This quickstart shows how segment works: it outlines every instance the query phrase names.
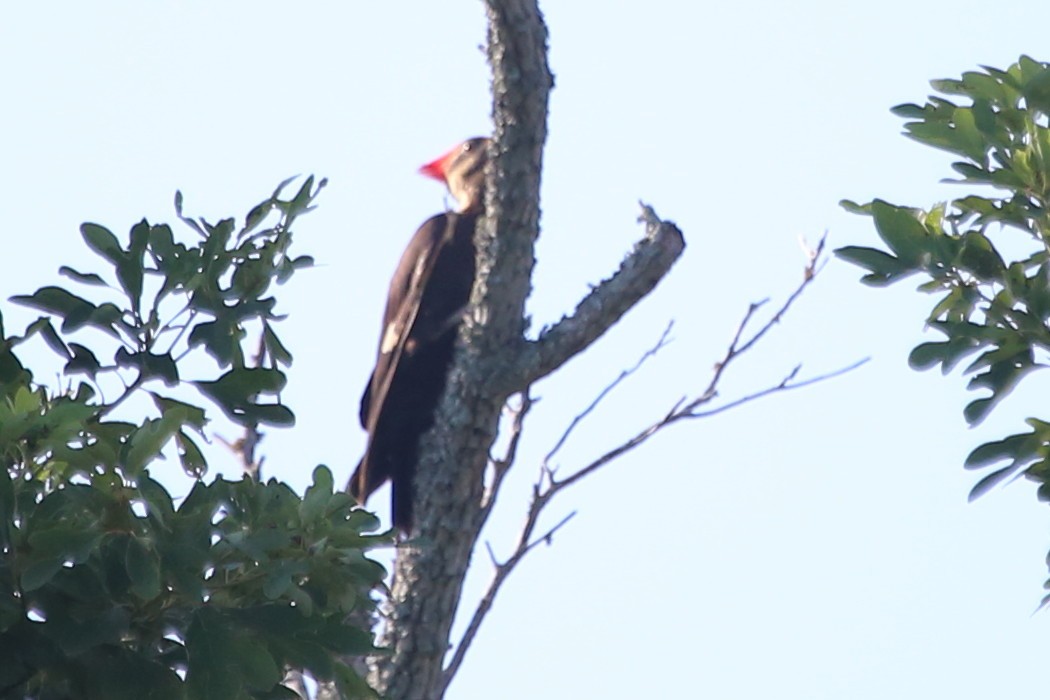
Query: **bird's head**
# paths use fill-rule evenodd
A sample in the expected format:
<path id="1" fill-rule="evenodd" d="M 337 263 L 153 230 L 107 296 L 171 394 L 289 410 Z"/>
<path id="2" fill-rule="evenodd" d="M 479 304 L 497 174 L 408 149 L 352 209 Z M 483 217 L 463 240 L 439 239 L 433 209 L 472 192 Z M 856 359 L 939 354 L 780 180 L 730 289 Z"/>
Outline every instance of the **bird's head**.
<path id="1" fill-rule="evenodd" d="M 484 171 L 490 139 L 476 136 L 461 143 L 435 160 L 422 166 L 419 172 L 425 175 L 444 182 L 457 202 L 459 211 L 463 213 L 476 213 L 482 211 L 484 194 Z"/>

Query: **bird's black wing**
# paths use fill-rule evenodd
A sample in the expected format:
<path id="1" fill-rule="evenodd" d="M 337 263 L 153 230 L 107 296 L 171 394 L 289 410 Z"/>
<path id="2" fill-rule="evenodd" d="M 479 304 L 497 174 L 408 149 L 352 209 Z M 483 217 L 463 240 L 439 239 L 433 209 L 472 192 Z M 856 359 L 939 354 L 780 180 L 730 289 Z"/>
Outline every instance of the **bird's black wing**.
<path id="1" fill-rule="evenodd" d="M 349 484 L 349 491 L 362 502 L 388 478 L 394 482 L 395 525 L 407 527 L 410 522 L 411 481 L 414 476 L 417 439 L 432 421 L 432 413 L 444 384 L 444 376 L 451 358 L 454 336 L 448 331 L 458 325 L 457 313 L 466 303 L 473 280 L 473 218 L 450 213 L 433 217 L 423 224 L 413 237 L 401 258 L 390 285 L 375 367 L 361 401 L 360 416 L 362 425 L 368 432 L 368 448 Z"/>

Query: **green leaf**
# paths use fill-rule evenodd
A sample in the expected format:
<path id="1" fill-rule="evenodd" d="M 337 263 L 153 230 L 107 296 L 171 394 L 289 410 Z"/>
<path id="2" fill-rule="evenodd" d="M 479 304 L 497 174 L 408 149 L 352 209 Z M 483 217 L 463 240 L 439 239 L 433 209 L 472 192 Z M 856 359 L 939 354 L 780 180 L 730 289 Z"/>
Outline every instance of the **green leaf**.
<path id="1" fill-rule="evenodd" d="M 944 360 L 944 356 L 949 344 L 942 341 L 940 342 L 928 342 L 922 343 L 914 348 L 909 355 L 908 362 L 911 368 L 917 370 L 925 370 L 931 368 Z"/>
<path id="2" fill-rule="evenodd" d="M 183 196 L 181 192 L 177 190 L 174 199 L 174 205 L 178 218 L 197 232 L 202 238 L 208 236 L 197 222 L 183 215 Z"/>
<path id="3" fill-rule="evenodd" d="M 127 474 L 133 477 L 141 472 L 148 464 L 159 456 L 163 448 L 174 436 L 180 426 L 176 421 L 167 420 L 163 419 L 146 419 L 140 427 L 134 431 L 122 451 L 121 465 Z"/>
<path id="4" fill-rule="evenodd" d="M 113 700 L 138 700 L 145 698 L 152 700 L 187 700 L 184 684 L 172 669 L 135 652 L 109 645 L 91 649 L 78 659 L 84 683 L 82 698 Z"/>
<path id="5" fill-rule="evenodd" d="M 330 653 L 319 643 L 302 639 L 288 638 L 283 640 L 271 640 L 271 648 L 279 649 L 291 665 L 302 668 L 320 680 L 327 680 L 331 679 L 336 665 Z"/>
<path id="6" fill-rule="evenodd" d="M 978 130 L 985 136 L 989 138 L 998 145 L 1005 145 L 1007 139 L 1006 130 L 1000 127 L 996 118 L 996 113 L 987 99 L 976 99 L 972 107 L 974 122 Z"/>
<path id="7" fill-rule="evenodd" d="M 381 700 L 381 696 L 362 678 L 350 667 L 344 664 L 339 664 L 335 669 L 335 681 L 342 697 L 360 700 Z"/>
<path id="8" fill-rule="evenodd" d="M 871 214 L 871 205 L 870 203 L 862 205 L 847 199 L 840 200 L 839 205 L 848 212 L 854 214 L 870 216 Z"/>
<path id="9" fill-rule="evenodd" d="M 200 219 L 208 234 L 203 247 L 203 253 L 207 266 L 206 272 L 215 278 L 224 273 L 230 265 L 230 256 L 225 253 L 226 247 L 235 229 L 235 221 L 231 218 L 226 218 L 213 225 L 202 219 Z"/>
<path id="10" fill-rule="evenodd" d="M 223 323 L 216 321 L 207 321 L 196 324 L 188 336 L 188 344 L 191 348 L 203 344 L 207 352 L 223 367 L 230 366 L 239 355 L 239 342 L 244 333 L 235 324 Z"/>
<path id="11" fill-rule="evenodd" d="M 242 236 L 249 233 L 259 225 L 274 208 L 274 203 L 271 198 L 253 207 L 246 217 L 244 227 L 241 232 Z"/>
<path id="12" fill-rule="evenodd" d="M 60 645 L 63 651 L 74 656 L 104 644 L 118 644 L 128 631 L 130 616 L 128 611 L 120 607 L 111 607 L 97 613 L 88 615 L 81 618 L 70 615 L 54 615 L 49 617 L 44 627 L 44 631 L 47 636 Z"/>
<path id="13" fill-rule="evenodd" d="M 976 485 L 972 488 L 968 495 L 968 501 L 972 502 L 1005 480 L 1013 474 L 1015 469 L 1012 465 L 995 471 L 979 480 Z"/>
<path id="14" fill-rule="evenodd" d="M 287 366 L 291 365 L 293 358 L 291 353 L 283 344 L 273 330 L 271 324 L 264 322 L 263 327 L 263 339 L 264 345 L 270 357 L 277 363 Z"/>
<path id="15" fill-rule="evenodd" d="M 912 122 L 905 125 L 906 134 L 916 140 L 927 145 L 954 153 L 961 154 L 966 154 L 960 147 L 955 130 L 949 124 L 940 122 Z"/>
<path id="16" fill-rule="evenodd" d="M 273 562 L 269 568 L 263 584 L 262 591 L 268 600 L 275 600 L 287 596 L 295 585 L 293 577 L 300 576 L 305 573 L 305 566 L 302 562 L 288 561 L 282 562 Z"/>
<path id="17" fill-rule="evenodd" d="M 128 576 L 131 582 L 131 590 L 135 595 L 144 600 L 152 600 L 160 594 L 161 588 L 159 555 L 138 538 L 133 537 L 129 539 L 125 562 Z"/>
<path id="18" fill-rule="evenodd" d="M 138 492 L 142 500 L 146 505 L 148 515 L 156 519 L 162 525 L 172 520 L 175 513 L 174 506 L 171 496 L 163 486 L 144 472 L 136 480 Z"/>
<path id="19" fill-rule="evenodd" d="M 82 373 L 94 378 L 101 368 L 100 362 L 91 350 L 84 346 L 76 343 L 70 343 L 68 347 L 72 353 L 72 357 L 66 364 L 63 369 L 64 374 L 75 374 Z"/>
<path id="20" fill-rule="evenodd" d="M 144 267 L 143 255 L 150 235 L 150 226 L 146 220 L 142 220 L 132 228 L 129 235 L 131 242 L 127 255 L 116 264 L 116 272 L 118 280 L 131 302 L 132 311 L 136 314 L 140 313 L 143 287 Z"/>
<path id="21" fill-rule="evenodd" d="M 106 282 L 97 274 L 93 273 L 83 273 L 64 265 L 59 268 L 59 274 L 66 276 L 74 280 L 84 284 L 102 286 L 106 286 Z"/>
<path id="22" fill-rule="evenodd" d="M 1050 71 L 1043 64 L 1029 60 L 1022 68 L 1025 78 L 1025 82 L 1022 91 L 1029 109 L 1041 112 L 1045 114 L 1050 114 Z"/>
<path id="23" fill-rule="evenodd" d="M 985 73 L 971 72 L 962 73 L 962 81 L 966 88 L 968 94 L 976 100 L 982 100 L 1005 106 L 1008 102 L 1007 92 L 1002 84 L 992 76 Z"/>
<path id="24" fill-rule="evenodd" d="M 154 354 L 146 351 L 140 352 L 129 352 L 126 347 L 121 346 L 114 355 L 114 361 L 117 366 L 131 368 L 138 370 L 143 380 L 161 378 L 168 387 L 175 386 L 179 383 L 179 376 L 176 363 L 170 353 L 160 354 Z"/>
<path id="25" fill-rule="evenodd" d="M 117 326 L 127 327 L 122 318 L 122 311 L 114 304 L 107 302 L 100 305 L 88 314 L 83 324 L 102 330 L 114 337 L 120 339 L 120 333 Z"/>
<path id="26" fill-rule="evenodd" d="M 964 417 L 969 425 L 973 427 L 981 423 L 995 406 L 996 402 L 994 397 L 975 399 L 964 408 Z"/>
<path id="27" fill-rule="evenodd" d="M 1006 265 L 999 253 L 985 235 L 979 231 L 969 231 L 963 237 L 963 246 L 959 254 L 958 265 L 973 272 L 984 280 L 997 280 L 1003 277 L 1006 271 Z"/>
<path id="28" fill-rule="evenodd" d="M 280 370 L 265 368 L 237 368 L 230 370 L 214 381 L 197 381 L 193 383 L 198 389 L 217 404 L 229 415 L 235 418 L 244 415 L 245 410 L 251 407 L 256 408 L 254 397 L 260 394 L 276 394 L 282 390 L 286 382 L 285 376 Z M 272 413 L 272 418 L 279 418 L 277 409 L 290 416 L 290 410 L 280 406 L 271 406 L 264 409 Z"/>
<path id="29" fill-rule="evenodd" d="M 922 119 L 925 115 L 925 109 L 918 105 L 910 103 L 896 105 L 889 111 L 897 116 L 908 119 Z"/>
<path id="30" fill-rule="evenodd" d="M 32 557 L 49 558 L 54 557 L 75 562 L 81 562 L 89 558 L 102 539 L 102 533 L 63 522 L 45 529 L 35 530 L 30 533 L 27 540 Z M 55 498 L 54 493 L 48 498 Z"/>
<path id="31" fill-rule="evenodd" d="M 280 404 L 253 404 L 250 409 L 245 410 L 246 417 L 253 422 L 279 427 L 293 427 L 295 424 L 295 417 L 293 412 L 285 406 Z"/>
<path id="32" fill-rule="evenodd" d="M 334 482 L 331 472 L 327 467 L 320 465 L 313 472 L 314 483 L 306 489 L 300 508 L 300 518 L 303 523 L 308 525 L 320 519 L 326 510 L 333 494 Z"/>
<path id="33" fill-rule="evenodd" d="M 283 674 L 265 645 L 257 640 L 244 636 L 232 637 L 230 646 L 226 651 L 230 665 L 236 667 L 248 687 L 258 690 L 268 690 L 282 681 Z"/>
<path id="34" fill-rule="evenodd" d="M 898 207 L 881 200 L 873 200 L 871 207 L 877 232 L 882 239 L 905 265 L 914 266 L 919 264 L 924 253 L 925 241 L 928 235 L 922 224 L 917 218 L 914 212 L 902 207 Z"/>
<path id="35" fill-rule="evenodd" d="M 935 91 L 951 95 L 968 95 L 963 82 L 955 79 L 936 79 L 930 81 L 930 85 Z"/>
<path id="36" fill-rule="evenodd" d="M 59 336 L 52 325 L 50 317 L 40 317 L 26 328 L 25 337 L 35 334 L 39 334 L 50 348 L 59 355 L 67 358 L 71 357 L 71 352 L 69 348 Z"/>
<path id="37" fill-rule="evenodd" d="M 181 426 L 189 426 L 201 433 L 207 421 L 204 409 L 191 404 L 157 394 L 153 392 L 149 392 L 155 406 L 162 415 L 175 421 Z"/>
<path id="38" fill-rule="evenodd" d="M 207 470 L 207 463 L 199 447 L 183 430 L 175 435 L 176 444 L 181 465 L 185 472 L 190 475 L 199 478 L 205 474 Z"/>
<path id="39" fill-rule="evenodd" d="M 297 193 L 290 202 L 289 214 L 295 216 L 302 212 L 306 211 L 310 201 L 312 200 L 311 190 L 313 186 L 314 176 L 312 175 L 307 177 Z"/>
<path id="40" fill-rule="evenodd" d="M 11 528 L 13 524 L 15 498 L 13 477 L 8 469 L 0 470 L 0 552 L 8 551 L 11 541 Z M 3 623 L 0 619 L 0 629 L 3 629 Z"/>
<path id="41" fill-rule="evenodd" d="M 1033 458 L 1036 454 L 1040 443 L 1034 432 L 1025 434 L 1015 434 L 1001 440 L 986 443 L 974 449 L 967 457 L 964 463 L 965 469 L 977 469 L 1009 459 L 1014 464 Z"/>
<path id="42" fill-rule="evenodd" d="M 31 295 L 20 295 L 10 298 L 15 303 L 62 316 L 67 319 L 67 324 L 69 318 L 86 318 L 96 306 L 84 299 L 56 286 L 46 286 L 39 289 Z"/>
<path id="43" fill-rule="evenodd" d="M 955 127 L 956 139 L 962 152 L 975 161 L 982 163 L 988 147 L 981 132 L 977 126 L 975 117 L 972 109 L 968 107 L 957 107 L 953 116 Z"/>
<path id="44" fill-rule="evenodd" d="M 919 271 L 895 257 L 878 249 L 856 246 L 846 246 L 835 250 L 835 255 L 844 260 L 864 268 L 875 274 L 889 278 L 907 275 Z"/>
<path id="45" fill-rule="evenodd" d="M 116 267 L 125 259 L 125 254 L 115 235 L 106 228 L 94 223 L 83 223 L 80 228 L 82 236 L 89 247 Z"/>
<path id="46" fill-rule="evenodd" d="M 298 175 L 294 175 L 287 178 L 278 184 L 271 196 L 271 200 L 277 201 L 285 187 L 299 177 Z"/>
<path id="47" fill-rule="evenodd" d="M 239 696 L 242 691 L 242 683 L 239 673 L 233 672 L 225 662 L 227 651 L 232 647 L 234 642 L 220 614 L 209 607 L 202 607 L 195 611 L 187 631 L 186 644 L 188 655 L 188 662 L 186 674 L 186 683 L 193 697 L 199 700 L 228 700 Z"/>
<path id="48" fill-rule="evenodd" d="M 64 561 L 58 557 L 32 560 L 27 564 L 20 577 L 20 589 L 25 592 L 31 592 L 39 589 L 51 581 L 62 568 Z"/>
<path id="49" fill-rule="evenodd" d="M 372 635 L 365 631 L 360 629 L 341 624 L 339 620 L 332 620 L 325 625 L 318 635 L 318 640 L 337 654 L 349 656 L 362 656 L 371 654 L 381 650 L 374 647 Z"/>

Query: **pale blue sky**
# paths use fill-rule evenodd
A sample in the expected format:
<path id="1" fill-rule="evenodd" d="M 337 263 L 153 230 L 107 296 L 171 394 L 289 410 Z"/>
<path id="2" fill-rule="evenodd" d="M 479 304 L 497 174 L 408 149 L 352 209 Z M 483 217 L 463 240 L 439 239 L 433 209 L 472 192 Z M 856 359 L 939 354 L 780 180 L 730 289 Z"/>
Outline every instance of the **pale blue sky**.
<path id="1" fill-rule="evenodd" d="M 1031 698 L 1044 696 L 1049 617 L 1033 613 L 1046 575 L 1047 511 L 1024 482 L 965 504 L 976 477 L 960 468 L 965 455 L 981 442 L 1021 430 L 1024 416 L 1048 416 L 1045 379 L 1038 375 L 978 430 L 964 426 L 962 379 L 909 371 L 905 360 L 933 300 L 915 295 L 911 280 L 887 292 L 861 288 L 856 270 L 834 260 L 785 322 L 721 387 L 727 399 L 776 381 L 796 363 L 817 374 L 870 355 L 873 362 L 847 377 L 671 430 L 566 494 L 552 506 L 552 523 L 573 508 L 580 513 L 549 548 L 539 548 L 509 582 L 448 698 L 686 698 L 816 700 Z M 299 418 L 294 430 L 271 431 L 264 443 L 268 471 L 301 489 L 315 463 L 328 463 L 343 481 L 364 447 L 355 407 L 371 363 L 387 279 L 416 225 L 444 206 L 443 193 L 414 170 L 460 139 L 489 129 L 483 10 L 480 2 L 160 2 L 18 3 L 6 9 L 1 31 L 0 202 L 7 232 L 0 299 L 56 281 L 59 264 L 91 265 L 76 228 L 87 219 L 124 234 L 140 217 L 171 222 L 173 192 L 182 189 L 188 211 L 213 218 L 245 212 L 290 174 L 314 173 L 331 179 L 318 210 L 300 222 L 295 244 L 321 263 L 282 289 L 283 337 L 296 356 L 286 399 Z M 890 106 L 926 98 L 929 79 L 955 76 L 980 64 L 1005 67 L 1023 52 L 1044 60 L 1050 8 L 1045 2 L 693 3 L 651 0 L 644 3 L 545 2 L 556 78 L 544 179 L 543 230 L 531 309 L 537 327 L 570 310 L 589 284 L 609 274 L 638 235 L 636 200 L 643 198 L 685 231 L 688 251 L 664 284 L 593 349 L 541 385 L 520 462 L 487 537 L 503 553 L 516 530 L 536 463 L 576 412 L 675 321 L 675 342 L 610 400 L 561 455 L 565 470 L 581 464 L 664 412 L 681 394 L 700 390 L 749 301 L 787 294 L 802 274 L 798 235 L 814 240 L 829 229 L 831 246 L 875 243 L 870 222 L 839 210 L 841 197 L 924 205 L 952 196 L 947 157 L 905 139 Z M 36 317 L 0 300 L 10 330 Z M 468 590 L 476 592 L 489 573 L 483 555 Z M 236 465 L 216 451 L 215 469 L 235 476 Z M 171 491 L 185 492 L 186 479 L 168 470 Z"/>

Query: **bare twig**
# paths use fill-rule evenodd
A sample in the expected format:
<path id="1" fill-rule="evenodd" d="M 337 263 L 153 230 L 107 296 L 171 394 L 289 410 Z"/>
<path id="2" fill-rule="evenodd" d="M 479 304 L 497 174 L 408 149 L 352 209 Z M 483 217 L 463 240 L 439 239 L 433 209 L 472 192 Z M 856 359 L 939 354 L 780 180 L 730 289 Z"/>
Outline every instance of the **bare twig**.
<path id="1" fill-rule="evenodd" d="M 552 481 L 549 490 L 551 496 L 587 476 L 627 452 L 637 447 L 661 430 L 681 420 L 709 417 L 775 393 L 804 387 L 839 376 L 865 364 L 869 358 L 864 358 L 838 370 L 799 380 L 800 365 L 795 366 L 777 384 L 728 402 L 713 409 L 698 410 L 718 397 L 718 386 L 727 368 L 738 358 L 757 344 L 783 317 L 823 267 L 823 254 L 827 234 L 825 232 L 815 249 L 804 248 L 807 259 L 803 272 L 803 279 L 771 317 L 745 341 L 741 342 L 756 313 L 768 300 L 750 304 L 734 333 L 725 353 L 715 365 L 708 386 L 695 399 L 684 398 L 677 401 L 665 415 L 626 441 L 615 447 L 565 479 Z"/>
<path id="2" fill-rule="evenodd" d="M 599 393 L 588 407 L 574 418 L 553 447 L 544 458 L 543 464 L 549 468 L 550 461 L 565 443 L 578 425 L 604 400 L 606 396 L 622 382 L 636 372 L 648 359 L 652 357 L 669 342 L 669 336 L 673 326 L 673 320 L 670 321 L 656 344 L 645 352 L 633 366 L 622 371 L 618 377 L 609 384 Z M 549 470 L 552 474 L 554 470 Z"/>
<path id="3" fill-rule="evenodd" d="M 622 371 L 618 377 L 605 387 L 586 409 L 576 416 L 556 444 L 545 457 L 540 467 L 541 474 L 533 488 L 533 499 L 514 551 L 505 562 L 499 562 L 489 542 L 485 543 L 494 572 L 491 580 L 452 656 L 444 675 L 444 688 L 451 682 L 504 581 L 528 552 L 541 542 L 549 543 L 554 534 L 574 516 L 575 512 L 570 513 L 540 537 L 532 539 L 541 511 L 557 489 L 552 489 L 553 473 L 548 466 L 549 461 L 565 442 L 576 426 L 580 424 L 615 387 L 635 372 L 669 342 L 669 336 L 673 326 L 673 321 L 665 328 L 656 344 L 645 352 L 633 366 Z M 505 458 L 493 462 L 495 469 L 493 483 L 487 491 L 484 509 L 486 518 L 491 510 L 503 478 L 514 460 L 524 418 L 534 401 L 527 389 L 522 396 L 522 404 L 515 410 L 510 443 Z"/>
<path id="4" fill-rule="evenodd" d="M 715 366 L 715 370 L 708 386 L 701 395 L 705 402 L 716 396 L 716 388 L 723 374 L 730 363 L 742 354 L 746 352 L 765 336 L 767 332 L 777 325 L 794 303 L 815 278 L 824 265 L 822 257 L 828 233 L 824 232 L 816 248 L 811 249 L 803 243 L 803 249 L 807 262 L 803 270 L 803 280 L 769 319 L 744 343 L 740 342 L 747 327 L 760 307 L 768 303 L 768 299 L 752 303 L 737 328 L 733 338 L 724 356 Z"/>
<path id="5" fill-rule="evenodd" d="M 801 365 L 796 366 L 789 375 L 777 385 L 749 394 L 707 411 L 690 410 L 675 414 L 675 420 L 682 418 L 701 418 L 713 416 L 744 404 L 777 392 L 797 389 L 840 376 L 854 370 L 867 363 L 871 358 L 865 357 L 839 369 L 801 380 L 795 381 L 795 377 L 801 369 Z"/>
<path id="6" fill-rule="evenodd" d="M 802 365 L 795 366 L 777 384 L 709 409 L 699 410 L 718 396 L 718 386 L 728 367 L 740 356 L 755 346 L 782 318 L 823 267 L 822 255 L 826 238 L 826 233 L 814 250 L 804 246 L 807 261 L 803 271 L 803 280 L 766 322 L 749 337 L 745 335 L 756 314 L 768 300 L 750 304 L 737 327 L 723 356 L 714 366 L 711 379 L 703 391 L 694 398 L 682 397 L 663 416 L 631 437 L 564 479 L 557 479 L 549 463 L 575 430 L 613 390 L 667 344 L 672 325 L 667 327 L 656 344 L 644 353 L 634 365 L 624 370 L 598 394 L 592 402 L 574 418 L 541 462 L 539 475 L 533 486 L 533 495 L 513 552 L 504 562 L 498 560 L 490 544 L 486 545 L 494 569 L 492 577 L 444 673 L 444 688 L 451 682 L 502 586 L 515 567 L 541 542 L 549 543 L 554 534 L 577 513 L 572 512 L 541 536 L 534 537 L 536 526 L 545 508 L 557 494 L 645 442 L 658 432 L 679 421 L 713 416 L 774 393 L 800 388 L 833 378 L 857 368 L 867 362 L 867 357 L 835 371 L 798 380 Z M 522 414 L 519 410 L 516 416 L 511 448 L 516 452 Z M 643 205 L 642 219 L 649 226 L 659 221 L 651 210 Z M 510 464 L 498 462 L 495 484 L 497 488 Z M 491 509 L 495 494 L 492 490 L 485 509 Z M 532 400 L 523 396 L 523 407 L 527 410 Z"/>
<path id="7" fill-rule="evenodd" d="M 476 608 L 468 625 L 462 636 L 444 673 L 442 692 L 446 689 L 458 671 L 483 621 L 491 609 L 496 597 L 504 582 L 527 554 L 540 543 L 550 544 L 554 534 L 576 515 L 575 511 L 571 512 L 541 536 L 530 541 L 529 537 L 534 529 L 542 506 L 538 508 L 530 508 L 529 516 L 520 536 L 518 544 L 513 554 L 505 562 L 499 563 L 490 544 L 485 543 L 494 568 L 493 576 Z"/>
<path id="8" fill-rule="evenodd" d="M 483 518 L 487 519 L 495 500 L 504 477 L 516 460 L 517 452 L 521 437 L 525 418 L 536 401 L 530 394 L 531 387 L 527 387 L 519 396 L 519 402 L 517 406 L 511 406 L 508 401 L 508 408 L 513 416 L 511 427 L 511 433 L 506 451 L 503 457 L 489 460 L 493 468 L 493 479 L 486 490 L 483 500 Z"/>

